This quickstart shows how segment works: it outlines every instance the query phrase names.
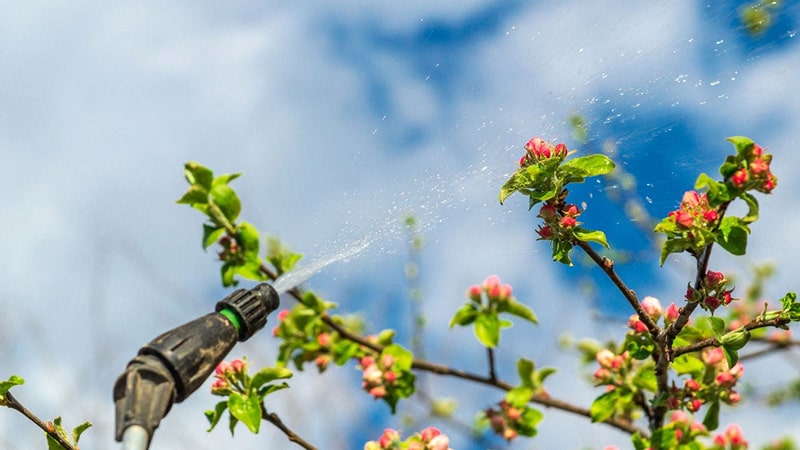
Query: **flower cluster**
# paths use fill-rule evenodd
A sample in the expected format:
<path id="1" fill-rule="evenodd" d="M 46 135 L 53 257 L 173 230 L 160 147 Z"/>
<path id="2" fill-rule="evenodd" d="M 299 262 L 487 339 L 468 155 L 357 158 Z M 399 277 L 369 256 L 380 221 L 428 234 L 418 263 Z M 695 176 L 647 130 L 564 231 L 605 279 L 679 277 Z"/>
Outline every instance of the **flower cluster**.
<path id="1" fill-rule="evenodd" d="M 705 426 L 701 423 L 695 422 L 691 416 L 683 411 L 674 411 L 671 415 L 665 429 L 673 430 L 675 439 L 679 445 L 682 444 L 689 444 L 695 441 L 696 436 L 708 435 L 708 432 Z"/>
<path id="2" fill-rule="evenodd" d="M 674 211 L 670 212 L 668 216 L 673 219 L 679 229 L 689 230 L 695 227 L 699 227 L 709 229 L 716 223 L 719 218 L 718 211 L 710 206 L 707 194 L 700 194 L 695 191 L 688 191 L 684 193 L 679 209 Z"/>
<path id="3" fill-rule="evenodd" d="M 516 407 L 512 405 L 505 400 L 498 402 L 499 409 L 489 408 L 485 411 L 485 415 L 489 422 L 490 426 L 495 433 L 501 436 L 508 441 L 512 440 L 520 434 L 521 428 L 525 427 L 523 415 L 526 409 Z"/>
<path id="4" fill-rule="evenodd" d="M 710 449 L 717 450 L 744 450 L 748 448 L 748 442 L 744 439 L 741 428 L 736 424 L 731 424 L 726 428 L 725 432 L 714 436 L 713 441 L 713 445 Z"/>
<path id="5" fill-rule="evenodd" d="M 558 237 L 565 230 L 573 229 L 581 223 L 577 221 L 577 217 L 583 212 L 576 205 L 572 204 L 565 205 L 561 210 L 557 210 L 555 203 L 549 201 L 541 207 L 538 216 L 544 220 L 544 225 L 542 225 L 536 230 L 540 237 L 539 240 L 552 240 Z"/>
<path id="6" fill-rule="evenodd" d="M 473 285 L 468 289 L 467 296 L 474 302 L 480 304 L 483 293 L 486 294 L 490 302 L 505 302 L 512 298 L 512 286 L 508 284 L 502 284 L 500 278 L 496 275 L 489 275 L 481 285 Z"/>
<path id="7" fill-rule="evenodd" d="M 215 370 L 214 379 L 211 388 L 211 393 L 215 395 L 226 396 L 235 391 L 242 392 L 242 382 L 246 375 L 247 369 L 247 364 L 245 360 L 241 359 L 236 359 L 229 363 L 225 361 L 218 364 Z"/>
<path id="8" fill-rule="evenodd" d="M 364 446 L 364 450 L 398 450 L 402 449 L 409 450 L 450 450 L 448 436 L 435 427 L 429 427 L 401 442 L 401 437 L 399 432 L 393 429 L 388 428 L 384 430 L 380 438 L 376 441 L 369 441 Z"/>
<path id="9" fill-rule="evenodd" d="M 397 380 L 398 376 L 397 371 L 393 370 L 395 363 L 394 357 L 387 354 L 380 357 L 380 361 L 376 361 L 374 357 L 369 355 L 365 356 L 360 359 L 360 369 L 363 371 L 362 376 L 362 388 L 375 398 L 383 398 L 393 386 Z"/>
<path id="10" fill-rule="evenodd" d="M 551 159 L 562 160 L 567 157 L 568 151 L 566 145 L 562 143 L 554 145 L 545 141 L 539 137 L 534 137 L 527 142 L 525 146 L 526 154 L 519 160 L 519 165 L 523 167 L 536 163 Z"/>
<path id="11" fill-rule="evenodd" d="M 703 280 L 700 289 L 695 290 L 691 285 L 687 287 L 687 292 L 685 297 L 690 303 L 700 302 L 701 307 L 713 313 L 718 307 L 724 305 L 726 306 L 736 299 L 731 296 L 733 289 L 726 289 L 729 280 L 725 278 L 723 273 L 709 270 Z"/>
<path id="12" fill-rule="evenodd" d="M 749 151 L 738 155 L 738 168 L 730 176 L 730 183 L 736 188 L 742 190 L 748 190 L 753 189 L 763 193 L 769 193 L 777 186 L 777 178 L 771 171 L 770 166 L 772 155 L 764 152 L 761 146 L 757 144 L 753 144 Z"/>
<path id="13" fill-rule="evenodd" d="M 595 358 L 600 367 L 594 372 L 593 376 L 594 380 L 597 385 L 606 385 L 608 390 L 624 384 L 632 364 L 632 359 L 627 351 L 618 355 L 606 348 L 600 350 L 596 353 Z"/>

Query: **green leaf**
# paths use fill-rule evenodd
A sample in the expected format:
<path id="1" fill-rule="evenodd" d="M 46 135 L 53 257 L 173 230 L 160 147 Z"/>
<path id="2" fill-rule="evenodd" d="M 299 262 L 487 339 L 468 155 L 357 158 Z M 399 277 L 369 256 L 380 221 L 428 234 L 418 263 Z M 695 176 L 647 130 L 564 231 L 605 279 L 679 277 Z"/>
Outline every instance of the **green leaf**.
<path id="1" fill-rule="evenodd" d="M 505 396 L 505 400 L 513 406 L 520 408 L 525 407 L 530 401 L 532 396 L 534 392 L 532 388 L 523 386 L 519 386 L 509 390 Z"/>
<path id="2" fill-rule="evenodd" d="M 211 189 L 213 177 L 213 171 L 203 166 L 196 162 L 192 161 L 185 164 L 184 171 L 185 177 L 188 183 L 192 185 L 198 185 L 202 187 L 207 191 Z"/>
<path id="3" fill-rule="evenodd" d="M 553 260 L 569 266 L 573 265 L 570 257 L 570 253 L 573 248 L 573 244 L 567 241 L 561 240 L 551 240 L 552 250 L 552 256 Z"/>
<path id="4" fill-rule="evenodd" d="M 5 401 L 5 395 L 11 388 L 15 386 L 24 384 L 24 379 L 15 375 L 11 375 L 7 381 L 0 382 L 0 404 Z"/>
<path id="5" fill-rule="evenodd" d="M 213 179 L 211 186 L 212 188 L 217 185 L 228 184 L 232 181 L 241 176 L 241 173 L 236 173 L 234 174 L 224 174 L 217 177 Z"/>
<path id="6" fill-rule="evenodd" d="M 654 370 L 652 366 L 648 365 L 641 366 L 637 371 L 632 381 L 635 386 L 641 389 L 652 392 L 657 392 L 658 388 Z"/>
<path id="7" fill-rule="evenodd" d="M 695 356 L 688 354 L 684 354 L 675 358 L 672 365 L 673 368 L 678 375 L 689 374 L 696 377 L 705 372 L 705 367 L 706 367 L 704 362 Z"/>
<path id="8" fill-rule="evenodd" d="M 92 424 L 91 423 L 87 421 L 79 425 L 73 429 L 72 434 L 73 439 L 73 443 L 78 444 L 80 437 L 86 430 L 92 426 Z"/>
<path id="9" fill-rule="evenodd" d="M 590 408 L 591 422 L 602 422 L 610 418 L 615 414 L 620 395 L 620 389 L 615 389 L 601 395 L 594 400 Z"/>
<path id="10" fill-rule="evenodd" d="M 533 375 L 535 368 L 534 362 L 525 358 L 520 358 L 517 362 L 517 369 L 519 377 L 521 382 L 521 386 L 531 388 L 533 387 Z"/>
<path id="11" fill-rule="evenodd" d="M 708 320 L 715 337 L 719 337 L 725 332 L 726 328 L 725 320 L 719 317 L 711 316 L 706 318 Z"/>
<path id="12" fill-rule="evenodd" d="M 512 298 L 510 298 L 505 301 L 500 303 L 498 307 L 498 312 L 505 312 L 529 321 L 535 324 L 538 323 L 537 318 L 532 309 L 526 305 Z"/>
<path id="13" fill-rule="evenodd" d="M 590 177 L 610 173 L 615 167 L 614 161 L 602 154 L 594 154 L 567 160 L 561 165 L 560 170 L 570 175 L 578 177 Z"/>
<path id="14" fill-rule="evenodd" d="M 206 249 L 218 241 L 225 230 L 223 227 L 215 226 L 216 225 L 203 224 L 203 242 L 202 240 L 203 249 Z"/>
<path id="15" fill-rule="evenodd" d="M 721 344 L 725 347 L 734 350 L 738 350 L 744 347 L 750 339 L 751 335 L 750 331 L 743 328 L 739 328 L 724 335 L 719 339 Z"/>
<path id="16" fill-rule="evenodd" d="M 250 389 L 253 391 L 258 390 L 261 386 L 274 380 L 291 378 L 293 374 L 291 370 L 285 367 L 267 367 L 261 369 L 252 376 L 250 384 Z"/>
<path id="17" fill-rule="evenodd" d="M 725 217 L 722 221 L 719 228 L 715 233 L 715 237 L 720 246 L 733 255 L 740 256 L 746 254 L 747 236 L 749 232 L 749 228 L 739 218 L 733 217 Z"/>
<path id="18" fill-rule="evenodd" d="M 597 231 L 587 230 L 581 228 L 577 228 L 573 231 L 575 237 L 580 240 L 584 242 L 594 242 L 600 244 L 606 248 L 609 248 L 606 237 L 605 233 L 601 231 Z"/>
<path id="19" fill-rule="evenodd" d="M 714 400 L 710 405 L 703 420 L 703 423 L 708 431 L 713 431 L 717 429 L 719 425 L 719 420 L 720 404 L 719 400 Z"/>
<path id="20" fill-rule="evenodd" d="M 478 315 L 478 309 L 476 305 L 472 303 L 466 303 L 459 308 L 453 317 L 450 322 L 449 327 L 452 328 L 456 325 L 464 326 L 473 323 L 476 319 Z"/>
<path id="21" fill-rule="evenodd" d="M 475 335 L 481 344 L 488 348 L 493 348 L 497 346 L 499 342 L 500 332 L 500 321 L 496 313 L 481 312 L 476 318 L 474 326 L 474 331 Z"/>
<path id="22" fill-rule="evenodd" d="M 536 175 L 538 175 L 540 170 L 537 165 L 533 165 L 526 167 L 517 169 L 513 175 L 504 183 L 499 194 L 499 201 L 501 205 L 508 197 L 521 189 L 528 188 L 532 188 L 534 184 Z"/>
<path id="23" fill-rule="evenodd" d="M 379 345 L 386 346 L 392 344 L 395 336 L 396 335 L 396 331 L 392 329 L 385 329 L 380 332 L 377 337 L 377 341 Z"/>
<path id="24" fill-rule="evenodd" d="M 391 344 L 383 349 L 381 353 L 383 355 L 391 355 L 394 359 L 394 366 L 398 369 L 405 372 L 411 370 L 413 362 L 413 353 L 398 344 Z"/>
<path id="25" fill-rule="evenodd" d="M 754 146 L 754 142 L 750 138 L 742 136 L 733 136 L 726 139 L 730 142 L 735 146 L 738 155 L 743 156 L 747 156 Z"/>
<path id="26" fill-rule="evenodd" d="M 746 192 L 740 193 L 740 198 L 746 202 L 748 206 L 748 213 L 746 216 L 742 217 L 742 221 L 747 224 L 754 222 L 758 219 L 759 215 L 759 207 L 757 199 L 753 195 Z"/>
<path id="27" fill-rule="evenodd" d="M 259 245 L 259 232 L 252 224 L 242 221 L 237 227 L 237 240 L 241 247 L 246 259 L 258 261 Z"/>
<path id="28" fill-rule="evenodd" d="M 208 204 L 208 191 L 203 187 L 196 184 L 192 184 L 186 192 L 176 203 L 181 204 L 187 204 L 191 205 L 198 204 Z"/>
<path id="29" fill-rule="evenodd" d="M 231 415 L 246 425 L 252 433 L 257 434 L 260 428 L 262 412 L 261 408 L 260 399 L 256 396 L 247 396 L 234 392 L 229 395 L 228 405 Z"/>
<path id="30" fill-rule="evenodd" d="M 235 222 L 241 210 L 241 203 L 237 195 L 233 189 L 226 184 L 217 184 L 211 188 L 210 193 L 213 203 L 217 205 L 222 213 L 228 221 Z"/>
<path id="31" fill-rule="evenodd" d="M 228 407 L 228 401 L 222 401 L 217 403 L 214 410 L 209 410 L 205 411 L 205 415 L 209 422 L 211 426 L 207 429 L 207 433 L 208 432 L 212 431 L 219 421 L 225 411 Z"/>
<path id="32" fill-rule="evenodd" d="M 723 352 L 726 358 L 729 367 L 733 367 L 738 361 L 738 352 L 734 349 L 726 346 L 722 346 Z"/>
<path id="33" fill-rule="evenodd" d="M 516 425 L 520 435 L 531 437 L 535 436 L 537 432 L 536 426 L 540 423 L 544 416 L 542 412 L 534 408 L 528 407 L 526 406 L 520 420 Z"/>

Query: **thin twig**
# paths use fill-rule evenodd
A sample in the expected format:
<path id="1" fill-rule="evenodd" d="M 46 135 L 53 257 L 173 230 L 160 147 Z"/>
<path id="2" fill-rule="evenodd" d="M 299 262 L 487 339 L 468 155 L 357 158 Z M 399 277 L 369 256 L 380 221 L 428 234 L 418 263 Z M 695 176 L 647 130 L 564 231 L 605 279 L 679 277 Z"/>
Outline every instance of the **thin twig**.
<path id="1" fill-rule="evenodd" d="M 489 378 L 492 380 L 497 380 L 495 365 L 495 359 L 494 352 L 493 348 L 487 347 L 487 354 L 489 370 Z"/>
<path id="2" fill-rule="evenodd" d="M 308 450 L 315 450 L 317 448 L 303 439 L 284 424 L 280 418 L 276 413 L 268 413 L 262 402 L 262 419 L 271 423 L 283 432 L 287 436 L 288 440 Z"/>
<path id="3" fill-rule="evenodd" d="M 79 450 L 79 447 L 73 445 L 62 436 L 58 434 L 54 426 L 51 422 L 45 422 L 40 419 L 17 400 L 10 392 L 6 392 L 5 396 L 6 402 L 6 406 L 19 412 L 24 416 L 35 424 L 60 445 L 67 450 Z"/>

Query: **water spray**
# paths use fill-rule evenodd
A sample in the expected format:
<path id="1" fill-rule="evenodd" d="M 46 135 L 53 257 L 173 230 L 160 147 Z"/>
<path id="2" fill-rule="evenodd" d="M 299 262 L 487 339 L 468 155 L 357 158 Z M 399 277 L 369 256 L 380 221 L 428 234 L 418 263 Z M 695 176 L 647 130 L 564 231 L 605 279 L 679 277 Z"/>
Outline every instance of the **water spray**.
<path id="1" fill-rule="evenodd" d="M 164 333 L 142 347 L 115 383 L 113 392 L 116 411 L 116 441 L 122 441 L 124 450 L 144 450 L 148 448 L 154 432 L 173 404 L 181 402 L 201 386 L 237 342 L 246 340 L 266 325 L 268 314 L 279 307 L 279 295 L 272 286 L 262 283 L 250 290 L 240 289 L 216 303 L 215 311 Z"/>

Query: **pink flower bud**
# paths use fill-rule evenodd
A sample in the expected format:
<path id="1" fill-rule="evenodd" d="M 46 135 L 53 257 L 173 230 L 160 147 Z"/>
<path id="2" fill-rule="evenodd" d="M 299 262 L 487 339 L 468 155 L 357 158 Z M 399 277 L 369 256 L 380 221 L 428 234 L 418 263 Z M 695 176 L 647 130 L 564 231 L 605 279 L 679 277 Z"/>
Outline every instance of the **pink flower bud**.
<path id="1" fill-rule="evenodd" d="M 330 346 L 331 344 L 331 335 L 328 333 L 322 332 L 324 333 L 320 333 L 317 337 L 317 341 L 320 346 L 326 348 Z"/>
<path id="2" fill-rule="evenodd" d="M 369 389 L 368 393 L 377 399 L 377 398 L 381 398 L 385 396 L 386 394 L 386 390 L 384 386 L 376 386 L 374 387 Z"/>
<path id="3" fill-rule="evenodd" d="M 721 372 L 716 376 L 715 381 L 720 385 L 724 387 L 729 387 L 735 384 L 735 380 L 733 376 L 730 372 Z"/>
<path id="4" fill-rule="evenodd" d="M 386 371 L 383 375 L 383 377 L 386 382 L 390 384 L 395 382 L 397 378 L 397 376 L 395 372 L 391 371 Z"/>
<path id="5" fill-rule="evenodd" d="M 731 178 L 731 182 L 734 186 L 738 188 L 742 188 L 748 179 L 748 172 L 744 169 L 740 169 L 735 172 Z"/>
<path id="6" fill-rule="evenodd" d="M 705 283 L 708 288 L 713 288 L 720 284 L 725 279 L 723 273 L 709 270 L 705 277 Z"/>
<path id="7" fill-rule="evenodd" d="M 757 144 L 754 144 L 752 150 L 752 155 L 758 157 L 762 155 L 763 151 L 762 147 Z"/>
<path id="8" fill-rule="evenodd" d="M 506 417 L 507 415 L 508 419 L 514 422 L 520 420 L 522 413 L 518 408 L 514 407 L 510 407 L 506 412 Z"/>
<path id="9" fill-rule="evenodd" d="M 363 370 L 362 378 L 366 383 L 370 385 L 379 384 L 382 380 L 383 376 L 383 372 L 374 365 L 370 365 Z"/>
<path id="10" fill-rule="evenodd" d="M 760 158 L 756 158 L 750 163 L 749 167 L 752 174 L 756 176 L 769 172 L 770 168 L 769 164 L 764 160 Z"/>
<path id="11" fill-rule="evenodd" d="M 290 310 L 286 309 L 284 309 L 279 312 L 277 317 L 279 321 L 281 321 L 285 320 L 288 315 L 290 314 Z"/>
<path id="12" fill-rule="evenodd" d="M 711 366 L 715 365 L 719 363 L 725 359 L 724 353 L 722 349 L 718 347 L 713 347 L 715 348 L 710 348 L 703 352 L 703 360 L 707 366 Z"/>
<path id="13" fill-rule="evenodd" d="M 740 427 L 736 424 L 731 424 L 726 428 L 725 434 L 728 439 L 733 446 L 743 446 L 747 444 L 744 438 Z"/>
<path id="14" fill-rule="evenodd" d="M 546 221 L 550 221 L 556 218 L 557 214 L 555 207 L 551 204 L 547 203 L 542 206 L 539 212 L 538 216 Z"/>
<path id="15" fill-rule="evenodd" d="M 502 435 L 505 440 L 510 441 L 514 439 L 518 436 L 518 434 L 516 430 L 510 428 L 506 428 L 503 432 Z"/>
<path id="16" fill-rule="evenodd" d="M 375 364 L 374 357 L 370 355 L 369 355 L 362 357 L 359 362 L 360 366 L 365 369 L 366 368 L 374 364 Z"/>
<path id="17" fill-rule="evenodd" d="M 730 372 L 736 380 L 741 379 L 744 373 L 744 368 L 741 362 L 737 362 L 730 370 Z"/>
<path id="18" fill-rule="evenodd" d="M 697 412 L 700 408 L 702 405 L 702 400 L 698 399 L 692 399 L 687 405 L 687 409 L 692 412 Z"/>
<path id="19" fill-rule="evenodd" d="M 712 223 L 716 221 L 718 219 L 718 215 L 717 211 L 712 209 L 704 212 L 703 216 L 707 223 Z"/>
<path id="20" fill-rule="evenodd" d="M 400 436 L 398 432 L 393 429 L 388 428 L 383 431 L 383 433 L 378 442 L 382 449 L 386 449 L 390 447 L 394 443 L 400 440 Z"/>
<path id="21" fill-rule="evenodd" d="M 602 349 L 597 352 L 595 358 L 600 365 L 600 366 L 608 369 L 612 368 L 612 364 L 616 356 L 611 350 L 607 349 Z"/>
<path id="22" fill-rule="evenodd" d="M 695 191 L 686 191 L 683 196 L 681 203 L 681 207 L 693 208 L 699 205 L 701 201 L 700 195 Z"/>
<path id="23" fill-rule="evenodd" d="M 388 354 L 381 356 L 381 367 L 385 370 L 391 368 L 394 363 L 394 359 L 392 355 Z"/>
<path id="24" fill-rule="evenodd" d="M 705 298 L 704 303 L 707 308 L 712 311 L 713 311 L 718 308 L 720 304 L 720 300 L 717 297 L 713 296 L 709 296 Z"/>
<path id="25" fill-rule="evenodd" d="M 428 443 L 428 450 L 449 450 L 449 440 L 448 436 L 444 434 L 440 434 L 431 439 Z"/>
<path id="26" fill-rule="evenodd" d="M 562 143 L 558 143 L 553 149 L 553 156 L 562 158 L 567 156 L 568 150 L 566 145 Z"/>
<path id="27" fill-rule="evenodd" d="M 690 417 L 685 412 L 680 410 L 675 410 L 670 417 L 670 422 L 676 422 L 684 424 L 687 424 L 691 422 Z"/>
<path id="28" fill-rule="evenodd" d="M 482 294 L 482 289 L 479 285 L 474 285 L 469 288 L 469 289 L 467 293 L 468 297 L 472 300 L 476 302 L 479 302 Z"/>
<path id="29" fill-rule="evenodd" d="M 664 314 L 665 320 L 668 324 L 675 321 L 679 316 L 679 308 L 673 301 L 666 309 Z"/>
<path id="30" fill-rule="evenodd" d="M 566 205 L 565 212 L 566 214 L 574 217 L 579 215 L 580 213 L 576 205 L 572 204 L 571 204 L 567 206 Z"/>
<path id="31" fill-rule="evenodd" d="M 430 442 L 434 437 L 441 435 L 441 431 L 435 427 L 427 427 L 421 431 L 420 435 L 422 442 L 426 443 Z"/>
<path id="32" fill-rule="evenodd" d="M 234 373 L 241 373 L 245 371 L 246 369 L 246 363 L 240 359 L 236 359 L 231 362 L 230 366 Z"/>
<path id="33" fill-rule="evenodd" d="M 560 221 L 560 225 L 565 228 L 571 228 L 576 226 L 577 222 L 575 218 L 571 216 L 563 216 Z"/>
<path id="34" fill-rule="evenodd" d="M 687 228 L 691 227 L 694 223 L 694 217 L 688 212 L 681 210 L 676 211 L 674 216 L 676 224 L 682 227 Z"/>
<path id="35" fill-rule="evenodd" d="M 546 239 L 544 240 L 551 239 L 553 236 L 553 232 L 551 227 L 549 226 L 544 226 L 536 230 L 539 235 L 541 239 Z"/>
<path id="36" fill-rule="evenodd" d="M 637 333 L 644 333 L 648 331 L 647 326 L 642 322 L 637 314 L 634 314 L 630 316 L 628 324 L 630 328 L 631 328 Z"/>
<path id="37" fill-rule="evenodd" d="M 231 366 L 228 362 L 224 361 L 220 362 L 222 363 L 219 363 L 215 370 L 215 376 L 218 378 L 224 378 L 225 374 L 228 373 L 232 372 L 232 370 Z"/>
<path id="38" fill-rule="evenodd" d="M 729 394 L 728 395 L 728 402 L 732 405 L 734 405 L 741 401 L 741 396 L 738 392 L 731 390 Z"/>
<path id="39" fill-rule="evenodd" d="M 641 300 L 641 306 L 642 308 L 648 316 L 655 320 L 659 318 L 663 312 L 662 306 L 660 302 L 657 298 L 651 296 L 647 296 Z"/>
<path id="40" fill-rule="evenodd" d="M 500 285 L 500 278 L 496 275 L 490 275 L 484 280 L 483 284 L 483 288 L 487 290 L 491 289 L 492 287 Z"/>

